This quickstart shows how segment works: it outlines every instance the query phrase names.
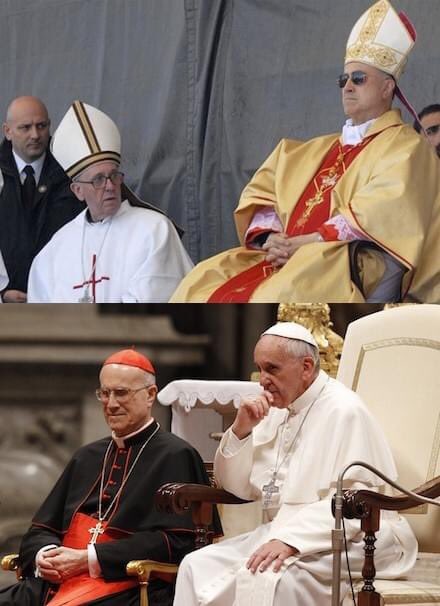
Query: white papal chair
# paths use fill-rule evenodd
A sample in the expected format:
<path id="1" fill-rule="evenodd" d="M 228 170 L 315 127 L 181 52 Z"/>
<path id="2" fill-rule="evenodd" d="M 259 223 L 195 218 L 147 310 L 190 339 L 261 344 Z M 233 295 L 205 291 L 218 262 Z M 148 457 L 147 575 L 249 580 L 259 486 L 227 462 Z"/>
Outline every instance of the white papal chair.
<path id="1" fill-rule="evenodd" d="M 393 451 L 399 474 L 399 483 L 410 490 L 440 475 L 440 305 L 409 305 L 389 309 L 367 316 L 350 324 L 346 335 L 337 377 L 342 382 L 360 394 L 382 426 Z M 415 532 L 419 543 L 419 554 L 415 568 L 405 580 L 394 581 L 376 580 L 374 585 L 381 598 L 380 604 L 428 604 L 440 606 L 440 508 L 428 504 L 407 511 L 406 516 Z M 353 603 L 347 598 L 343 605 Z"/>

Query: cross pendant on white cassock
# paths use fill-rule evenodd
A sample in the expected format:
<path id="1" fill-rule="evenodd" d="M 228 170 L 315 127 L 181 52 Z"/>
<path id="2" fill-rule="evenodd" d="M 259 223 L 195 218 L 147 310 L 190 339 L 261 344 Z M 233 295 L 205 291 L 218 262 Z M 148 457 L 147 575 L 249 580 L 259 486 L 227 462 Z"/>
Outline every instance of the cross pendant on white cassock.
<path id="1" fill-rule="evenodd" d="M 105 528 L 104 527 L 99 520 L 95 527 L 89 529 L 88 532 L 93 535 L 92 536 L 89 542 L 89 544 L 95 544 L 99 535 L 104 533 L 105 532 Z"/>
<path id="2" fill-rule="evenodd" d="M 263 499 L 263 508 L 266 509 L 269 507 L 272 499 L 272 496 L 280 492 L 279 486 L 276 485 L 275 481 L 275 477 L 273 476 L 270 481 L 270 482 L 262 487 Z"/>

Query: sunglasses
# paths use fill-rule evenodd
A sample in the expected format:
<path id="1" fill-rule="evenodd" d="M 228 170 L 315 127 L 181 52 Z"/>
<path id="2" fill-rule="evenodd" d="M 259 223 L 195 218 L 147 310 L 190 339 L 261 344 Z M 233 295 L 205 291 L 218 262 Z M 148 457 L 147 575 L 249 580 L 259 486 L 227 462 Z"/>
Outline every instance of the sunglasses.
<path id="1" fill-rule="evenodd" d="M 357 69 L 350 74 L 344 73 L 339 76 L 337 81 L 339 88 L 343 89 L 350 78 L 354 85 L 361 85 L 365 83 L 368 77 L 366 73 Z"/>
<path id="2" fill-rule="evenodd" d="M 429 127 L 426 128 L 425 131 L 428 136 L 430 136 L 434 135 L 438 133 L 440 129 L 440 124 L 436 124 L 438 125 L 433 125 Z"/>

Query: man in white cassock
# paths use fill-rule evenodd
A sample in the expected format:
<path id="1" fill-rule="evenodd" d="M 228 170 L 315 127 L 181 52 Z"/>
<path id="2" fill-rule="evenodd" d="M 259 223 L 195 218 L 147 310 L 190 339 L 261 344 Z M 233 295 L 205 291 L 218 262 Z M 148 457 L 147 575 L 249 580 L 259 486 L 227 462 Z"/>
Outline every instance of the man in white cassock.
<path id="1" fill-rule="evenodd" d="M 167 302 L 184 275 L 191 269 L 192 263 L 172 222 L 160 212 L 139 201 L 135 206 L 121 195 L 124 174 L 120 171 L 121 141 L 118 129 L 111 119 L 101 111 L 76 100 L 66 113 L 53 137 L 51 151 L 66 172 L 72 179 L 71 188 L 78 200 L 87 202 L 87 209 L 58 231 L 33 261 L 29 277 L 28 302 L 74 302 L 94 303 L 117 302 Z"/>
<path id="2" fill-rule="evenodd" d="M 342 384 L 319 369 L 318 347 L 311 333 L 299 324 L 284 322 L 271 327 L 262 335 L 255 348 L 254 356 L 263 392 L 258 398 L 242 400 L 233 425 L 224 434 L 215 458 L 215 477 L 222 487 L 245 499 L 261 501 L 261 524 L 253 531 L 209 546 L 186 556 L 179 569 L 174 606 L 302 606 L 331 605 L 332 560 L 331 530 L 334 526 L 331 503 L 339 473 L 347 464 L 360 459 L 373 465 L 389 476 L 396 478 L 395 465 L 382 431 L 358 396 Z M 417 542 L 407 522 L 395 512 L 385 512 L 377 538 L 375 559 L 378 574 L 383 578 L 394 578 L 408 572 L 416 560 Z M 359 576 L 363 560 L 363 536 L 358 519 L 345 522 L 350 563 L 354 576 Z M 344 488 L 366 488 L 384 492 L 383 482 L 369 471 L 355 467 L 349 470 L 345 477 Z M 346 570 L 343 566 L 341 597 L 347 593 Z"/>

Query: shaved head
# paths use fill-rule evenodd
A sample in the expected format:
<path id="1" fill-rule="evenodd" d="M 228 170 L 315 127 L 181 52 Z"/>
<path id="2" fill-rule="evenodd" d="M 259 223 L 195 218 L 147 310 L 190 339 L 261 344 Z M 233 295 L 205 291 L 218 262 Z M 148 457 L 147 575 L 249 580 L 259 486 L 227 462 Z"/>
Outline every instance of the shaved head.
<path id="1" fill-rule="evenodd" d="M 6 120 L 3 126 L 3 131 L 6 138 L 11 142 L 14 152 L 26 162 L 31 163 L 43 155 L 47 149 L 50 135 L 50 122 L 47 109 L 43 102 L 38 98 L 31 96 L 22 96 L 13 100 L 7 109 Z"/>
<path id="2" fill-rule="evenodd" d="M 7 110 L 6 119 L 7 124 L 8 123 L 23 119 L 22 116 L 30 112 L 41 112 L 48 120 L 48 112 L 46 106 L 39 98 L 32 96 L 21 96 L 13 100 L 9 105 Z"/>

